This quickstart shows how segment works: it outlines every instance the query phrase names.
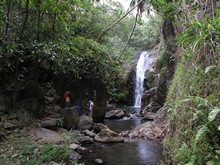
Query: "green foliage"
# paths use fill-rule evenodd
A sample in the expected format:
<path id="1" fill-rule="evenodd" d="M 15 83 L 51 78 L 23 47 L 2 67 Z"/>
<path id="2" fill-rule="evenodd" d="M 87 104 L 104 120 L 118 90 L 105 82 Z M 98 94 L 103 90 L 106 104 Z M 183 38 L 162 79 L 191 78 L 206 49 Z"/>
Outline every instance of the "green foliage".
<path id="1" fill-rule="evenodd" d="M 174 17 L 174 13 L 175 9 L 174 3 L 171 2 L 173 1 L 165 0 L 153 0 L 155 1 L 150 1 L 150 2 L 153 7 L 157 12 L 159 14 L 164 18 L 167 17 L 172 18 Z"/>
<path id="2" fill-rule="evenodd" d="M 57 146 L 53 144 L 47 144 L 43 145 L 38 154 L 39 155 L 34 154 L 34 150 L 36 146 L 30 145 L 32 146 L 25 146 L 23 150 L 21 152 L 22 157 L 23 157 L 21 161 L 22 164 L 38 164 L 47 163 L 51 161 L 61 162 L 65 162 L 69 157 L 69 150 L 68 146 Z"/>
<path id="3" fill-rule="evenodd" d="M 49 82 L 44 84 L 43 83 L 42 88 L 45 96 L 47 96 L 52 97 L 57 95 L 56 92 L 56 91 L 52 85 L 53 84 Z"/>
<path id="4" fill-rule="evenodd" d="M 162 70 L 167 70 L 167 67 L 168 69 L 170 65 L 174 62 L 175 58 L 174 53 L 173 55 L 172 49 L 173 45 L 170 43 L 160 43 L 163 44 L 163 48 L 160 51 L 158 56 L 157 57 L 156 62 L 156 66 L 159 70 L 164 71 Z"/>
<path id="5" fill-rule="evenodd" d="M 130 42 L 130 44 L 138 50 L 148 50 L 154 48 L 160 41 L 160 26 L 162 22 L 162 20 L 160 16 L 156 15 L 152 16 L 149 16 L 145 19 L 147 19 L 147 21 L 143 21 L 137 24 L 137 26 L 134 32 L 134 34 Z"/>
<path id="6" fill-rule="evenodd" d="M 64 119 L 62 118 L 60 118 L 56 120 L 56 124 L 58 127 L 62 127 L 63 125 Z"/>
<path id="7" fill-rule="evenodd" d="M 210 45 L 211 48 L 215 50 L 218 46 L 218 43 L 220 43 L 220 39 L 219 34 L 220 36 L 220 30 L 219 28 L 220 22 L 218 18 L 211 18 L 207 16 L 204 20 L 200 21 L 193 21 L 189 23 L 185 24 L 187 28 L 179 35 L 178 40 L 179 45 L 180 45 L 187 49 L 191 49 L 192 52 L 195 52 L 195 50 L 201 47 L 204 43 L 208 45 Z"/>
<path id="8" fill-rule="evenodd" d="M 219 117 L 220 113 L 219 108 L 220 97 L 218 92 L 220 87 L 218 82 L 219 78 L 220 67 L 215 68 L 215 72 L 207 72 L 207 69 L 202 69 L 198 65 L 197 67 L 189 65 L 190 61 L 185 61 L 184 64 L 180 63 L 177 68 L 172 84 L 169 89 L 167 100 L 168 105 L 170 106 L 169 117 L 172 124 L 175 129 L 175 133 L 171 136 L 167 136 L 166 139 L 165 145 L 170 148 L 174 162 L 180 164 L 202 164 L 211 160 L 215 162 L 219 162 L 220 160 L 218 155 L 215 151 L 220 149 L 219 142 L 219 135 L 218 128 L 220 124 L 219 122 Z M 205 96 L 209 93 L 208 97 Z M 183 146 L 183 142 L 185 143 Z"/>

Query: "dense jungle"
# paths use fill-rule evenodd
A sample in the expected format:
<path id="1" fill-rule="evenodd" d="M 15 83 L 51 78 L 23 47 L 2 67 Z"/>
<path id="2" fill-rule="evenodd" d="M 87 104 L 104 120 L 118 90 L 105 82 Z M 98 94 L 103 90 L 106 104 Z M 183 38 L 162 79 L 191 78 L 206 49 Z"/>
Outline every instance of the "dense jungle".
<path id="1" fill-rule="evenodd" d="M 149 165 L 220 165 L 220 159 L 220 0 L 214 0 L 49 0 L 1 0 L 0 5 L 0 164 L 5 165 L 88 165 L 92 164 Z M 152 60 L 149 64 L 149 68 L 144 70 L 141 92 L 140 105 L 135 105 L 137 69 L 143 53 Z M 140 147 L 148 145 L 147 153 L 143 153 L 139 162 L 138 153 L 132 152 L 133 148 L 122 148 L 127 145 L 139 144 L 141 140 Z M 140 122 L 133 127 L 122 130 L 119 126 L 127 126 L 130 120 Z M 116 154 L 112 148 L 117 148 Z M 99 155 L 98 150 L 104 153 Z M 117 125 L 122 120 L 123 124 Z M 148 154 L 155 151 L 154 155 Z M 69 95 L 64 94 L 68 91 Z"/>

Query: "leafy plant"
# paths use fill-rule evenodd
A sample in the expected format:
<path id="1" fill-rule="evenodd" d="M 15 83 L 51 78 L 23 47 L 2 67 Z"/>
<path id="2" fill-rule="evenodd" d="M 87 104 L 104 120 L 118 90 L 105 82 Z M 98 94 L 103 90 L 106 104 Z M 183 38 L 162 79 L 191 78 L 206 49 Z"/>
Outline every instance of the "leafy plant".
<path id="1" fill-rule="evenodd" d="M 51 161 L 62 162 L 66 161 L 69 157 L 69 150 L 68 146 L 64 145 L 65 146 L 59 146 L 52 144 L 46 144 L 41 147 L 40 152 L 37 156 L 33 153 L 33 149 L 32 145 L 30 148 L 29 146 L 22 151 L 21 154 L 24 155 L 24 154 L 26 155 L 21 157 L 23 157 L 21 161 L 21 163 L 26 164 L 30 164 L 34 163 L 35 164 L 39 164 L 46 163 Z"/>
<path id="2" fill-rule="evenodd" d="M 58 127 L 62 127 L 63 125 L 64 119 L 62 118 L 60 118 L 56 120 L 56 124 Z"/>

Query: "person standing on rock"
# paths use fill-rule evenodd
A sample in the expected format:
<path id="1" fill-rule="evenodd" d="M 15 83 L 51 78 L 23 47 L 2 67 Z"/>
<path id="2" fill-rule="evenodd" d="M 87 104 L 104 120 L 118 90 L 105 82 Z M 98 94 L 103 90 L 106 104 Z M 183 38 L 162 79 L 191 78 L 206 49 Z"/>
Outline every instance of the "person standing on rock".
<path id="1" fill-rule="evenodd" d="M 70 91 L 66 91 L 64 94 L 65 104 L 65 108 L 69 108 L 71 106 L 70 97 Z"/>
<path id="2" fill-rule="evenodd" d="M 89 111 L 89 117 L 92 118 L 93 108 L 94 104 L 92 100 L 89 100 L 89 105 L 88 103 L 90 113 Z"/>

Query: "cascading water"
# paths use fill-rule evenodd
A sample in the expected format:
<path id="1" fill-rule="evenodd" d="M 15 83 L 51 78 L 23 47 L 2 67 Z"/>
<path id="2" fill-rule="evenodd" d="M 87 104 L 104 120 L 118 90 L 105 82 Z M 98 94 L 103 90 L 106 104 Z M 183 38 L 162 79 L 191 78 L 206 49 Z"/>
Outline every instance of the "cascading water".
<path id="1" fill-rule="evenodd" d="M 136 74 L 135 91 L 135 102 L 134 107 L 136 108 L 140 108 L 141 106 L 141 100 L 144 89 L 143 83 L 144 83 L 145 74 L 146 70 L 149 70 L 150 68 L 150 64 L 151 64 L 153 59 L 150 57 L 148 52 L 147 51 L 143 51 L 141 54 L 137 63 L 136 70 Z"/>

